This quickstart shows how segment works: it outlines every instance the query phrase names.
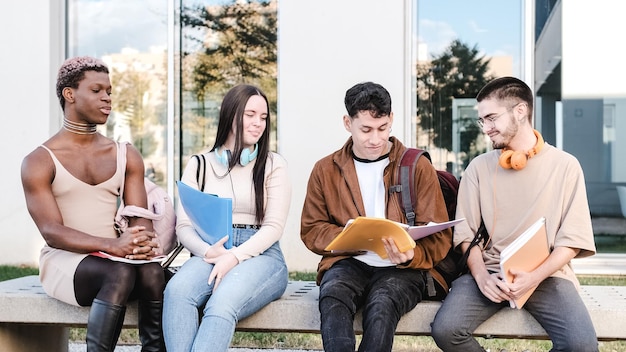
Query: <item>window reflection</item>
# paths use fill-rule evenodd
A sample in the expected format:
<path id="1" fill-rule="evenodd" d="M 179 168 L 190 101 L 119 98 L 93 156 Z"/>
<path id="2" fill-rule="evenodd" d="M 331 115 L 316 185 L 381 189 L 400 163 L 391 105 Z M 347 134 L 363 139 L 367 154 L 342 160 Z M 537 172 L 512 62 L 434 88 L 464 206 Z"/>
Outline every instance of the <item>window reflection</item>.
<path id="1" fill-rule="evenodd" d="M 181 162 L 184 164 L 190 155 L 212 147 L 216 133 L 220 103 L 224 94 L 235 85 L 243 83 L 253 84 L 261 88 L 267 95 L 270 103 L 271 123 L 270 127 L 271 149 L 276 150 L 277 64 L 277 1 L 230 1 L 206 4 L 183 0 L 181 16 L 182 37 L 181 42 L 183 52 L 181 69 L 182 83 L 182 152 Z"/>
<path id="2" fill-rule="evenodd" d="M 475 122 L 475 97 L 482 86 L 493 78 L 509 75 L 520 76 L 522 16 L 522 0 L 512 1 L 484 0 L 479 3 L 448 0 L 419 0 L 418 5 L 418 43 L 417 62 L 415 66 L 417 118 L 417 146 L 429 150 L 436 168 L 451 171 L 458 177 L 462 176 L 463 170 L 472 158 L 486 151 L 490 145 Z"/>
<path id="3" fill-rule="evenodd" d="M 161 185 L 167 183 L 167 148 L 166 144 L 167 130 L 167 117 L 166 113 L 167 95 L 166 89 L 167 85 L 167 1 L 163 0 L 70 0 L 68 4 L 68 57 L 87 55 L 101 58 L 109 67 L 112 84 L 112 112 L 107 122 L 100 132 L 116 140 L 129 141 L 140 151 L 145 161 L 146 175 Z"/>
<path id="4" fill-rule="evenodd" d="M 177 172 L 181 170 L 191 154 L 199 152 L 212 145 L 216 133 L 219 105 L 224 94 L 236 84 L 247 83 L 259 86 L 268 95 L 272 116 L 270 130 L 272 150 L 276 150 L 277 64 L 277 1 L 182 0 L 178 5 L 180 25 L 175 35 L 179 48 L 168 48 L 168 1 L 162 0 L 68 0 L 68 56 L 90 55 L 100 58 L 109 65 L 113 89 L 112 101 L 113 111 L 101 132 L 114 139 L 130 141 L 143 154 L 147 176 L 164 185 L 177 175 L 167 175 L 167 133 L 175 133 L 179 148 L 171 153 L 178 162 Z M 176 131 L 167 131 L 167 65 L 167 50 L 173 50 L 181 56 L 178 75 L 175 79 L 181 92 L 170 99 L 180 106 L 181 117 L 177 119 Z"/>

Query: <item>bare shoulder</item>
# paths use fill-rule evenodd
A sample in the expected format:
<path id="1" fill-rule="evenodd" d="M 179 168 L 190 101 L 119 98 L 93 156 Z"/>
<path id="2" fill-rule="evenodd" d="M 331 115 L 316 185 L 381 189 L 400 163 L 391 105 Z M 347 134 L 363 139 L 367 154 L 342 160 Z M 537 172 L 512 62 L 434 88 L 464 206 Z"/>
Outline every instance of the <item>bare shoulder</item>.
<path id="1" fill-rule="evenodd" d="M 26 171 L 34 171 L 34 169 L 44 169 L 49 168 L 53 166 L 53 162 L 49 152 L 45 150 L 42 146 L 38 146 L 32 151 L 24 157 L 21 167 L 22 173 Z"/>
<path id="2" fill-rule="evenodd" d="M 127 169 L 130 168 L 135 168 L 140 167 L 142 170 L 144 167 L 144 163 L 143 158 L 141 154 L 138 149 L 131 144 L 129 144 L 131 143 L 127 144 L 126 154 L 127 162 Z"/>
<path id="3" fill-rule="evenodd" d="M 21 178 L 23 187 L 28 187 L 41 184 L 48 184 L 52 182 L 55 172 L 54 162 L 49 154 L 43 147 L 39 146 L 34 150 L 24 157 L 21 166 Z"/>
<path id="4" fill-rule="evenodd" d="M 144 159 L 138 149 L 131 144 L 127 144 L 127 158 L 131 158 L 134 159 L 141 161 Z"/>

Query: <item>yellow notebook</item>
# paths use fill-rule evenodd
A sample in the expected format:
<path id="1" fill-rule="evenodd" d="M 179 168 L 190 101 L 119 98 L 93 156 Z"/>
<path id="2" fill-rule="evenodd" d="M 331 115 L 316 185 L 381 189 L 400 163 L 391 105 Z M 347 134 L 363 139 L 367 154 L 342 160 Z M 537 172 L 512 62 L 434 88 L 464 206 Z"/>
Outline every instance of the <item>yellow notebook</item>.
<path id="1" fill-rule="evenodd" d="M 328 251 L 350 251 L 367 250 L 375 252 L 384 260 L 388 257 L 381 238 L 389 237 L 393 238 L 400 252 L 404 252 L 415 247 L 415 242 L 408 233 L 409 225 L 382 218 L 364 217 L 359 217 L 349 222 L 344 229 L 325 249 Z"/>

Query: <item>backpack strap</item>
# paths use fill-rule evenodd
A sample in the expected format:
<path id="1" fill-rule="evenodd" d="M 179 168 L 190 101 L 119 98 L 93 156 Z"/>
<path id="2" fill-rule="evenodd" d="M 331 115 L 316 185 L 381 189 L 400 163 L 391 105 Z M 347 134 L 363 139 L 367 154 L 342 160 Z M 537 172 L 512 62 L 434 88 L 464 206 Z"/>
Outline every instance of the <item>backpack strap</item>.
<path id="1" fill-rule="evenodd" d="M 204 155 L 203 154 L 197 155 L 198 154 L 192 156 L 197 159 L 198 163 L 198 166 L 196 172 L 196 178 L 199 186 L 199 190 L 203 192 L 205 187 L 206 164 L 206 160 Z"/>
<path id="2" fill-rule="evenodd" d="M 425 150 L 414 148 L 406 148 L 402 155 L 400 163 L 398 167 L 396 180 L 401 184 L 392 186 L 389 189 L 390 193 L 395 192 L 400 192 L 401 204 L 407 220 L 407 224 L 413 226 L 415 223 L 416 214 L 415 213 L 416 196 L 414 184 L 415 170 L 419 157 L 423 155 L 430 160 L 430 155 Z"/>
<path id="3" fill-rule="evenodd" d="M 206 164 L 206 157 L 202 154 L 196 154 L 192 156 L 198 160 L 198 166 L 196 172 L 196 177 L 200 191 L 204 191 L 205 186 Z M 185 247 L 179 241 L 178 244 L 166 261 L 162 262 L 162 267 L 165 269 L 169 268 L 172 263 L 178 255 Z M 173 272 L 165 273 L 170 277 L 175 274 Z"/>
<path id="4" fill-rule="evenodd" d="M 124 171 L 119 193 L 119 203 L 122 204 L 123 202 L 123 198 L 125 185 L 127 157 L 127 144 L 130 142 L 117 142 L 118 146 L 118 163 L 122 166 Z"/>
<path id="5" fill-rule="evenodd" d="M 465 273 L 469 271 L 469 269 L 467 266 L 467 261 L 469 254 L 471 250 L 474 246 L 480 245 L 483 249 L 487 247 L 490 237 L 485 225 L 484 220 L 481 219 L 481 223 L 474 237 L 466 251 L 462 255 L 457 264 L 458 268 L 460 268 L 461 273 Z"/>
<path id="6" fill-rule="evenodd" d="M 390 187 L 390 192 L 400 192 L 401 196 L 401 204 L 407 218 L 407 222 L 410 226 L 414 226 L 416 217 L 415 210 L 416 199 L 415 174 L 415 168 L 420 156 L 424 155 L 431 163 L 432 161 L 428 152 L 424 150 L 416 148 L 406 148 L 401 158 L 397 173 L 397 179 L 401 184 Z M 427 293 L 428 297 L 437 297 L 437 292 L 435 282 L 436 281 L 443 285 L 444 289 L 447 293 L 447 285 L 445 279 L 435 268 L 425 272 Z"/>

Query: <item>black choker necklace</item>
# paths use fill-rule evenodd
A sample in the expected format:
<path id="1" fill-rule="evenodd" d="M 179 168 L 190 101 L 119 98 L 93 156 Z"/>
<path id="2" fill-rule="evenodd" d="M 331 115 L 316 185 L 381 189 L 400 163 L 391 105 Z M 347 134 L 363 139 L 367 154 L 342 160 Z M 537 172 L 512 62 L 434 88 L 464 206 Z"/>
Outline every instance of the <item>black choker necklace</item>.
<path id="1" fill-rule="evenodd" d="M 64 117 L 63 124 L 63 128 L 68 131 L 75 134 L 84 135 L 95 134 L 97 131 L 97 124 L 92 124 L 78 123 L 71 121 Z"/>

